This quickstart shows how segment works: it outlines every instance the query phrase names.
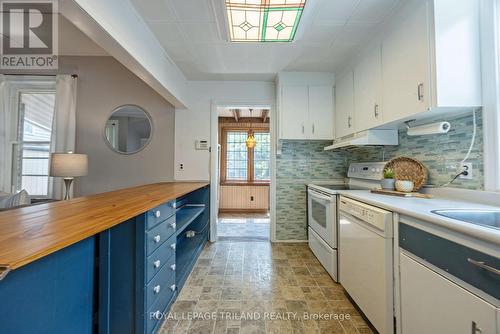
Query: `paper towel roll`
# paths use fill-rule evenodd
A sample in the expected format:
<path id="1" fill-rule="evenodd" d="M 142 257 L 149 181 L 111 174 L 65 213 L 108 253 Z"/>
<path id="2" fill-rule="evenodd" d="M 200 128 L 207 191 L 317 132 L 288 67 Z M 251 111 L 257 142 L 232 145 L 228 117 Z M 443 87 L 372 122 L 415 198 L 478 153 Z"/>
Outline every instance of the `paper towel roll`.
<path id="1" fill-rule="evenodd" d="M 407 132 L 408 136 L 418 136 L 422 135 L 441 134 L 447 133 L 450 129 L 451 127 L 449 122 L 436 122 L 438 123 L 434 123 L 418 126 L 408 128 Z"/>

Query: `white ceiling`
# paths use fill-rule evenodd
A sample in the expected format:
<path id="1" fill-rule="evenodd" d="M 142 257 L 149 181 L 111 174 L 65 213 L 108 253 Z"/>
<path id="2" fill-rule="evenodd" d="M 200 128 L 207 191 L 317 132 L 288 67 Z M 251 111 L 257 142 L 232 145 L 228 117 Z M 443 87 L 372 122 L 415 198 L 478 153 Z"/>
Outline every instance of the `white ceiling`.
<path id="1" fill-rule="evenodd" d="M 273 80 L 278 71 L 335 71 L 347 59 L 357 52 L 371 37 L 376 27 L 390 15 L 401 0 L 308 0 L 295 41 L 291 43 L 231 43 L 227 41 L 227 31 L 225 25 L 224 0 L 132 0 L 135 7 L 162 44 L 169 55 L 184 73 L 189 80 Z"/>
<path id="2" fill-rule="evenodd" d="M 243 117 L 248 118 L 246 117 L 261 118 L 262 116 L 264 111 L 268 112 L 268 109 L 263 109 L 255 108 L 257 109 L 252 109 L 252 113 L 249 108 L 245 108 L 241 109 L 235 109 L 237 110 L 239 111 L 239 117 L 241 118 Z M 234 117 L 233 111 L 234 109 L 230 108 L 218 108 L 218 113 L 219 117 Z"/>

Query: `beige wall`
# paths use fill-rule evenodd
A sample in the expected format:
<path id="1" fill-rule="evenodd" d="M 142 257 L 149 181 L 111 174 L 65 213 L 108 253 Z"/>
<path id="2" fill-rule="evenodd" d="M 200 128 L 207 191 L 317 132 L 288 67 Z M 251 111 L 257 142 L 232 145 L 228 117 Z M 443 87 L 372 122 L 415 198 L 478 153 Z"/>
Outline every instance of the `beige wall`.
<path id="1" fill-rule="evenodd" d="M 59 62 L 60 73 L 78 73 L 76 152 L 88 154 L 89 158 L 89 175 L 76 181 L 75 195 L 87 195 L 136 185 L 173 180 L 174 138 L 175 115 L 174 107 L 132 73 L 111 57 L 82 57 L 65 56 L 60 58 Z M 132 155 L 124 155 L 116 153 L 107 146 L 104 140 L 103 131 L 106 120 L 114 108 L 125 104 L 136 104 L 145 109 L 151 116 L 153 120 L 153 137 L 149 145 L 141 151 Z"/>

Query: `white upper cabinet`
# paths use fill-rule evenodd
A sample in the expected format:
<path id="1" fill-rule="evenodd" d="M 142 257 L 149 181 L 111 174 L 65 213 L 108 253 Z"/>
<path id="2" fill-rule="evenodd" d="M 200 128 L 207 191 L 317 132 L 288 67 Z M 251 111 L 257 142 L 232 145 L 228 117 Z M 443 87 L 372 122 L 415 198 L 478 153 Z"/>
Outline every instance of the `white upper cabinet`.
<path id="1" fill-rule="evenodd" d="M 365 58 L 357 65 L 354 71 L 354 123 L 356 126 L 356 131 L 362 131 L 373 127 L 383 123 L 382 88 L 382 74 L 381 47 L 377 46 L 367 54 Z"/>
<path id="2" fill-rule="evenodd" d="M 333 139 L 333 118 L 334 114 L 333 107 L 333 86 L 309 86 L 309 125 L 311 126 L 310 131 L 310 139 L 323 140 L 329 140 Z"/>
<path id="3" fill-rule="evenodd" d="M 285 72 L 279 74 L 278 79 L 279 138 L 292 140 L 296 139 L 309 140 L 329 140 L 333 139 L 333 118 L 334 114 L 333 101 L 333 74 L 317 73 Z"/>
<path id="4" fill-rule="evenodd" d="M 281 89 L 280 120 L 281 139 L 307 139 L 306 128 L 309 130 L 308 121 L 308 86 L 283 86 Z"/>
<path id="5" fill-rule="evenodd" d="M 353 115 L 354 109 L 354 90 L 353 73 L 351 70 L 346 74 L 337 80 L 336 87 L 335 102 L 336 100 L 335 115 L 335 137 L 340 138 L 355 132 Z"/>
<path id="6" fill-rule="evenodd" d="M 441 108 L 453 108 L 481 106 L 479 36 L 479 17 L 478 0 L 413 0 L 400 12 L 391 31 L 384 39 L 382 45 L 383 91 L 384 123 L 407 118 L 419 113 Z"/>

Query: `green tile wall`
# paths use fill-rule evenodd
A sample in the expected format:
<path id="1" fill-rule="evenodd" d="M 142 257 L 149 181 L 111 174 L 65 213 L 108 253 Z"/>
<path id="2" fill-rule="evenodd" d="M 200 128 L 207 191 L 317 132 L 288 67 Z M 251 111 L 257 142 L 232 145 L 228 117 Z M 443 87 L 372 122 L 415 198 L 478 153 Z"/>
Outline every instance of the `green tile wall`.
<path id="1" fill-rule="evenodd" d="M 387 160 L 399 156 L 409 156 L 419 160 L 429 169 L 429 183 L 440 185 L 449 181 L 455 174 L 457 164 L 462 160 L 469 147 L 473 130 L 471 114 L 448 120 L 452 127 L 449 133 L 444 135 L 437 135 L 408 137 L 405 131 L 400 131 L 399 135 L 400 145 L 396 147 L 364 147 L 333 151 L 323 151 L 324 147 L 330 145 L 330 141 L 281 141 L 281 154 L 277 158 L 277 187 L 276 236 L 277 240 L 307 240 L 306 193 L 306 184 L 312 181 L 322 181 L 344 178 L 349 163 Z M 483 146 L 482 117 L 480 112 L 477 112 L 477 132 L 475 144 L 470 157 L 468 161 L 473 163 L 474 173 L 474 180 L 457 180 L 450 187 L 477 189 L 484 189 L 483 166 Z"/>

